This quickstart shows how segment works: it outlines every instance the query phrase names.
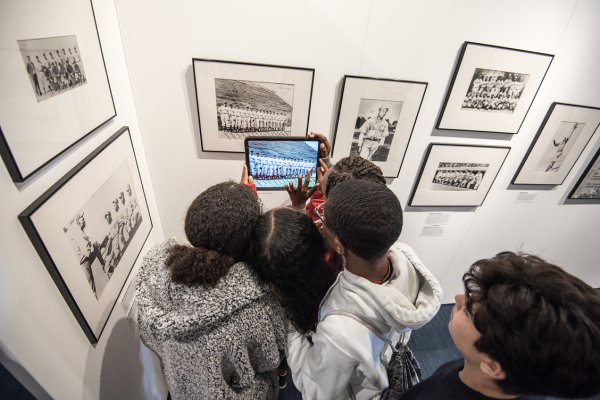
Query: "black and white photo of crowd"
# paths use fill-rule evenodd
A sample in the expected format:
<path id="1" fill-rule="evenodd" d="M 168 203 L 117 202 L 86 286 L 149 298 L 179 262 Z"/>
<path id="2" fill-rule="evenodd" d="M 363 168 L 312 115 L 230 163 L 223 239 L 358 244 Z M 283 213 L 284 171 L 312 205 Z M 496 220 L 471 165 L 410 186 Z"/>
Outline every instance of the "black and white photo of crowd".
<path id="1" fill-rule="evenodd" d="M 25 68 L 28 75 L 38 103 L 86 84 L 87 81 L 76 37 L 76 35 L 26 40 L 19 40 L 18 44 L 25 64 Z"/>
<path id="2" fill-rule="evenodd" d="M 565 121 L 562 120 L 551 141 L 549 142 L 543 155 L 535 170 L 537 172 L 549 172 L 554 173 L 558 172 L 563 163 L 584 127 L 585 123 Z"/>
<path id="3" fill-rule="evenodd" d="M 431 187 L 431 191 L 475 191 L 479 188 L 489 164 L 475 163 L 453 163 L 441 162 L 434 176 Z"/>
<path id="4" fill-rule="evenodd" d="M 63 229 L 68 238 L 79 263 L 96 298 L 99 299 L 117 267 L 121 259 L 142 221 L 139 204 L 131 182 L 127 161 L 125 161 L 95 193 L 67 224 Z"/>
<path id="5" fill-rule="evenodd" d="M 461 110 L 467 110 L 500 113 L 512 114 L 517 106 L 529 78 L 529 74 L 524 74 L 486 69 L 476 68 L 470 83 L 469 87 L 462 104 Z"/>
<path id="6" fill-rule="evenodd" d="M 232 140 L 242 140 L 249 136 L 291 136 L 291 131 L 294 91 L 295 85 L 289 84 L 258 82 L 215 78 L 217 117 L 219 139 Z"/>

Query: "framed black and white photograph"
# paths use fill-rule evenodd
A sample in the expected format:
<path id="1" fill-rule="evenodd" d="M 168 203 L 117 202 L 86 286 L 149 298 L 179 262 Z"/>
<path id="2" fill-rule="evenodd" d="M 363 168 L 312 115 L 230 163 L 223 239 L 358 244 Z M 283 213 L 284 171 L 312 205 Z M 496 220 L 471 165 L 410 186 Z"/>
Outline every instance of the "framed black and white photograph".
<path id="1" fill-rule="evenodd" d="M 437 123 L 437 129 L 489 132 L 512 134 L 517 134 L 553 59 L 553 55 L 470 42 L 464 42 L 441 113 Z"/>
<path id="2" fill-rule="evenodd" d="M 152 224 L 128 128 L 123 127 L 47 191 L 19 215 L 19 219 L 45 266 L 91 343 L 97 342 L 126 280 L 152 228 Z"/>
<path id="3" fill-rule="evenodd" d="M 568 198 L 573 199 L 600 199 L 600 148 L 598 150 L 569 195 Z"/>
<path id="4" fill-rule="evenodd" d="M 0 26 L 11 27 L 0 32 L 0 43 L 3 49 L 3 61 L 0 67 L 0 99 L 3 105 L 0 109 L 0 153 L 13 182 L 23 182 L 38 170 L 113 117 L 116 113 L 99 40 L 91 2 L 87 0 L 66 0 L 56 4 L 24 0 L 15 3 L 0 15 Z M 15 24 L 16 19 L 23 22 Z"/>
<path id="5" fill-rule="evenodd" d="M 342 98 L 338 112 L 338 117 L 332 147 L 332 152 L 338 159 L 351 155 L 358 155 L 372 161 L 380 167 L 386 177 L 397 177 L 399 173 L 425 93 L 427 86 L 426 82 L 419 82 L 372 78 L 353 76 L 345 76 L 342 91 Z"/>
<path id="6" fill-rule="evenodd" d="M 517 184 L 561 185 L 564 181 L 589 141 L 600 124 L 600 108 L 560 103 L 553 103 L 545 117 L 528 151 L 514 177 L 512 183 Z"/>
<path id="7" fill-rule="evenodd" d="M 254 136 L 306 136 L 307 133 L 314 75 L 314 69 L 200 59 L 192 59 L 193 65 L 198 113 L 200 124 L 200 139 L 203 151 L 232 152 L 244 152 L 244 138 Z"/>
<path id="8" fill-rule="evenodd" d="M 425 161 L 420 171 L 415 188 L 409 201 L 409 205 L 414 207 L 427 206 L 481 206 L 510 150 L 508 147 L 479 146 L 450 144 L 441 144 L 431 143 L 428 149 Z"/>

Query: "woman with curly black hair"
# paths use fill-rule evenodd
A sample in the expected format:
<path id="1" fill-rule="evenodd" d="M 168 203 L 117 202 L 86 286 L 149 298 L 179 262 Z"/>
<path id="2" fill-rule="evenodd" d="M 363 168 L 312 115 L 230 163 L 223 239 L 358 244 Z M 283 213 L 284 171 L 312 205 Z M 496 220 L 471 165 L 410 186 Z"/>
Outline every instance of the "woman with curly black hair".
<path id="1" fill-rule="evenodd" d="M 324 259 L 327 249 L 326 242 L 311 219 L 303 213 L 286 208 L 279 208 L 270 211 L 262 216 L 256 225 L 248 247 L 247 259 L 262 279 L 270 283 L 274 293 L 284 308 L 286 316 L 299 332 L 304 333 L 314 331 L 318 320 L 318 310 L 320 302 L 335 279 L 337 275 Z"/>
<path id="2" fill-rule="evenodd" d="M 190 205 L 185 218 L 185 233 L 190 244 L 183 244 L 175 237 L 153 247 L 145 257 L 138 276 L 137 288 L 139 330 L 143 342 L 161 358 L 163 371 L 172 399 L 276 399 L 278 394 L 278 380 L 274 370 L 283 359 L 285 346 L 284 315 L 268 284 L 263 281 L 249 265 L 240 261 L 262 209 L 254 192 L 246 186 L 229 181 L 212 186 L 199 195 Z"/>

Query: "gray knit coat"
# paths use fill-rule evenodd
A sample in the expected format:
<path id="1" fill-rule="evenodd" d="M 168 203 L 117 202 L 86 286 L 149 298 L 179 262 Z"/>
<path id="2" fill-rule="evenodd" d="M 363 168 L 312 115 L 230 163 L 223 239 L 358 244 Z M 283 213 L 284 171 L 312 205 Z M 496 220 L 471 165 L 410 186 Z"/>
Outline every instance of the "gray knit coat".
<path id="1" fill-rule="evenodd" d="M 164 265 L 167 249 L 177 243 L 173 238 L 151 248 L 145 257 L 137 279 L 138 319 L 140 335 L 145 345 L 157 354 L 161 360 L 163 372 L 173 400 L 194 399 L 276 399 L 278 394 L 278 382 L 275 370 L 283 358 L 286 342 L 283 311 L 268 287 L 247 264 L 239 262 L 232 266 L 228 274 L 219 281 L 215 288 L 191 287 L 173 283 Z"/>

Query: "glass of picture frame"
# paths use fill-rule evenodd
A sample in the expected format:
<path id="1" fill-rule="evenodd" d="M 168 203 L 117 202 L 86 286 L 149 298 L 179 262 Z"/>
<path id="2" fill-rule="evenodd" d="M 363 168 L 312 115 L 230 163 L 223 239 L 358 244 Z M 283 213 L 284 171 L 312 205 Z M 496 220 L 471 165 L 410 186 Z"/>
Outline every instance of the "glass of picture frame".
<path id="1" fill-rule="evenodd" d="M 3 50 L 3 59 L 0 68 L 0 103 L 0 153 L 13 182 L 23 182 L 40 169 L 101 125 L 117 115 L 108 79 L 96 26 L 92 5 L 89 0 L 65 0 L 58 3 L 36 2 L 27 0 L 13 3 L 0 14 L 0 44 Z M 22 22 L 14 23 L 16 18 Z"/>
<path id="2" fill-rule="evenodd" d="M 520 128 L 550 65 L 553 55 L 471 42 L 464 42 L 436 128 L 438 129 L 516 134 Z"/>
<path id="3" fill-rule="evenodd" d="M 20 222 L 45 266 L 90 342 L 94 344 L 98 341 L 127 278 L 152 228 L 152 223 L 128 127 L 123 127 L 63 177 L 19 215 Z"/>
<path id="4" fill-rule="evenodd" d="M 600 199 L 600 147 L 577 182 L 568 196 L 569 199 Z"/>
<path id="5" fill-rule="evenodd" d="M 567 176 L 600 124 L 600 108 L 554 102 L 550 107 L 530 147 L 512 181 L 516 185 L 522 184 L 537 185 L 561 185 Z"/>
<path id="6" fill-rule="evenodd" d="M 314 75 L 314 69 L 194 58 L 192 62 L 200 127 L 200 139 L 203 152 L 244 152 L 244 138 L 252 136 L 306 136 L 308 127 Z"/>
<path id="7" fill-rule="evenodd" d="M 338 158 L 353 155 L 358 155 L 373 162 L 381 168 L 385 177 L 398 177 L 399 173 L 421 106 L 428 83 L 420 82 L 352 76 L 344 76 L 342 91 L 342 98 L 340 103 L 332 147 L 332 151 Z"/>
<path id="8" fill-rule="evenodd" d="M 500 147 L 452 144 L 431 143 L 427 151 L 426 157 L 419 174 L 416 185 L 409 201 L 410 206 L 418 207 L 429 206 L 481 206 L 510 150 L 510 147 Z"/>

